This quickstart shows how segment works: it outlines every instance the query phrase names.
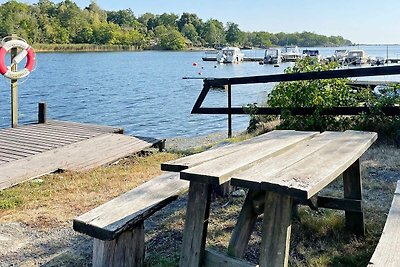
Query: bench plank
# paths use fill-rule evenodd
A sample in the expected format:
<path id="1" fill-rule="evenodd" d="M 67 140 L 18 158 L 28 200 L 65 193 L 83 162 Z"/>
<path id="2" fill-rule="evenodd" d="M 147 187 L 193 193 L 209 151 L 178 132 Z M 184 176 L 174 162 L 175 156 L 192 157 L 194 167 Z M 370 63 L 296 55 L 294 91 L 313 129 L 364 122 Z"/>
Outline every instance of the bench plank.
<path id="1" fill-rule="evenodd" d="M 288 135 L 295 134 L 295 130 L 284 130 L 276 131 L 276 130 L 255 137 L 244 141 L 213 149 L 208 150 L 204 152 L 192 155 L 179 159 L 161 164 L 161 169 L 165 171 L 174 171 L 178 172 L 198 165 L 205 162 L 219 158 L 238 151 L 247 149 L 253 145 L 258 143 L 262 143 L 265 141 L 269 142 L 269 140 L 277 138 L 281 135 Z"/>
<path id="2" fill-rule="evenodd" d="M 399 266 L 400 260 L 400 255 L 399 251 L 400 243 L 400 181 L 398 181 L 392 204 L 381 237 L 373 255 L 369 263 L 368 267 L 392 267 Z"/>
<path id="3" fill-rule="evenodd" d="M 123 232 L 133 228 L 139 223 L 174 200 L 180 195 L 187 191 L 189 187 L 188 182 L 179 179 L 179 173 L 165 173 L 160 176 L 153 179 L 112 200 L 80 216 L 73 220 L 73 226 L 74 230 L 88 235 L 101 240 L 112 240 L 116 238 Z"/>
<path id="4" fill-rule="evenodd" d="M 258 267 L 258 265 L 253 264 L 238 258 L 230 257 L 211 249 L 207 248 L 205 250 L 204 262 L 204 266 L 207 267 L 223 266 L 224 267 Z"/>
<path id="5" fill-rule="evenodd" d="M 332 181 L 354 163 L 370 146 L 377 138 L 377 134 L 372 132 L 345 131 L 338 136 L 332 135 L 332 141 L 328 142 L 317 150 L 298 161 L 294 162 L 288 166 L 278 163 L 283 159 L 265 161 L 254 167 L 249 169 L 245 172 L 235 175 L 231 182 L 233 184 L 244 183 L 248 180 L 254 183 L 254 181 L 261 181 L 260 188 L 263 190 L 281 192 L 303 199 L 309 199 Z M 334 154 L 342 156 L 336 158 L 329 157 Z M 244 180 L 240 182 L 237 180 Z"/>
<path id="6" fill-rule="evenodd" d="M 326 145 L 334 139 L 340 136 L 343 133 L 337 132 L 324 132 L 305 142 L 298 144 L 292 148 L 294 150 L 288 150 L 281 154 L 271 158 L 267 159 L 247 170 L 234 175 L 231 180 L 231 185 L 249 188 L 257 190 L 261 190 L 261 183 L 263 182 L 265 174 L 267 171 L 269 176 L 275 175 L 282 170 L 285 169 L 298 162 L 307 156 L 317 151 L 321 148 Z"/>
<path id="7" fill-rule="evenodd" d="M 317 132 L 303 132 L 299 131 L 289 132 L 283 132 L 277 131 L 278 135 L 270 135 L 270 137 L 260 142 L 255 142 L 244 146 L 240 149 L 233 152 L 206 162 L 183 171 L 181 171 L 181 179 L 193 181 L 206 182 L 212 184 L 220 185 L 229 180 L 229 179 L 234 172 L 243 171 L 249 168 L 259 162 L 282 153 L 299 143 L 307 140 L 318 134 Z"/>

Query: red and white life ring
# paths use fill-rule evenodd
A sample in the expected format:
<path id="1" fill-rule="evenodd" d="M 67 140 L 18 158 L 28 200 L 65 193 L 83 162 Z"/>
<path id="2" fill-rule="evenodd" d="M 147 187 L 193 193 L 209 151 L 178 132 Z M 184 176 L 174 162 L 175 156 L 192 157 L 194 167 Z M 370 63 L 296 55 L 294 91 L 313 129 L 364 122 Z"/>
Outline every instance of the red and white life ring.
<path id="1" fill-rule="evenodd" d="M 6 77 L 15 80 L 20 79 L 25 77 L 31 73 L 34 67 L 35 63 L 35 54 L 33 48 L 23 40 L 10 40 L 3 43 L 0 49 L 0 73 Z M 27 58 L 26 64 L 23 70 L 16 71 L 12 71 L 10 67 L 6 65 L 5 61 L 5 57 L 8 51 L 13 48 L 21 48 L 22 50 L 13 60 L 12 65 L 17 64 L 22 61 L 26 56 Z"/>

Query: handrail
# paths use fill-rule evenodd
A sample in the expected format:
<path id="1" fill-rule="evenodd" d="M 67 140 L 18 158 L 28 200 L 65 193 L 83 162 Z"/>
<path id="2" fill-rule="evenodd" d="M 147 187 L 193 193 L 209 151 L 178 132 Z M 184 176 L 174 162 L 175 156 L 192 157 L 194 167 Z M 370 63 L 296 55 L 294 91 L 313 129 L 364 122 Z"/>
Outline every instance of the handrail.
<path id="1" fill-rule="evenodd" d="M 231 117 L 233 114 L 240 115 L 246 114 L 242 107 L 232 107 L 231 102 L 231 86 L 233 85 L 278 82 L 284 82 L 308 80 L 314 80 L 340 78 L 348 78 L 387 75 L 395 75 L 400 74 L 400 65 L 386 66 L 362 68 L 343 69 L 323 71 L 318 71 L 298 73 L 290 73 L 255 76 L 240 77 L 222 78 L 203 78 L 203 88 L 198 97 L 192 109 L 192 114 L 228 114 L 228 137 L 230 137 L 232 132 L 231 125 L 232 127 Z M 228 88 L 228 107 L 201 107 L 209 91 L 213 87 L 220 87 L 224 86 Z M 258 107 L 255 115 L 279 115 L 284 110 L 288 110 L 294 115 L 310 115 L 314 113 L 317 108 L 306 108 L 302 107 L 294 108 L 278 108 Z M 367 114 L 371 113 L 370 107 L 361 106 L 359 107 L 332 107 L 319 110 L 321 115 L 356 115 L 364 113 Z M 386 116 L 395 116 L 400 115 L 400 107 L 384 107 L 380 109 Z"/>
<path id="2" fill-rule="evenodd" d="M 242 77 L 222 78 L 205 78 L 204 80 L 208 81 L 210 86 L 221 86 L 230 84 L 233 85 L 256 83 L 283 82 L 309 80 L 329 79 L 338 78 L 363 77 L 366 76 L 393 75 L 400 74 L 400 65 L 396 65 L 392 66 L 376 67 L 361 68 L 343 69 L 322 71 L 318 71 L 298 73 L 291 73 L 255 76 Z"/>

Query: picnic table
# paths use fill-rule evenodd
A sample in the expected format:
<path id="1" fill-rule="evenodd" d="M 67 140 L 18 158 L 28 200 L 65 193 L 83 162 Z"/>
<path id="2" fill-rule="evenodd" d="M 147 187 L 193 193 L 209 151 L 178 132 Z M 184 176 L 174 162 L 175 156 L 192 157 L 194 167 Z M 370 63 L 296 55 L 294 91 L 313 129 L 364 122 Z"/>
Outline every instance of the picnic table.
<path id="1" fill-rule="evenodd" d="M 258 215 L 264 212 L 259 266 L 288 266 L 288 261 L 293 203 L 307 203 L 311 206 L 345 210 L 346 227 L 359 235 L 364 234 L 364 216 L 362 208 L 362 191 L 360 171 L 360 157 L 377 138 L 377 134 L 372 132 L 351 131 L 339 132 L 311 132 L 287 130 L 276 130 L 239 143 L 217 148 L 162 164 L 162 170 L 180 172 L 180 178 L 190 181 L 187 209 L 180 262 L 180 266 L 255 266 L 242 260 Z M 221 185 L 228 182 L 232 185 L 249 189 L 232 235 L 226 255 L 205 248 L 212 186 Z M 338 177 L 343 177 L 344 189 L 344 198 L 321 197 L 317 194 Z"/>

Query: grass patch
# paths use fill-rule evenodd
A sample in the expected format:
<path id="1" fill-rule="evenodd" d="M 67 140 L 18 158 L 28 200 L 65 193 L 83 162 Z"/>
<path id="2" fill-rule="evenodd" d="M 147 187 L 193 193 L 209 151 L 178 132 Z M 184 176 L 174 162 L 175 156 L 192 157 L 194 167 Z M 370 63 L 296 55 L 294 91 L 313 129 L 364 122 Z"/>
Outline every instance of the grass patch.
<path id="1" fill-rule="evenodd" d="M 121 160 L 118 163 L 111 166 L 105 166 L 84 172 L 68 172 L 44 176 L 41 183 L 35 182 L 27 182 L 0 192 L 0 222 L 22 222 L 29 225 L 45 227 L 52 224 L 67 223 L 76 216 L 85 212 L 145 182 L 161 173 L 160 168 L 160 163 L 178 158 L 178 155 L 169 153 L 156 153 L 146 157 L 134 156 Z"/>

